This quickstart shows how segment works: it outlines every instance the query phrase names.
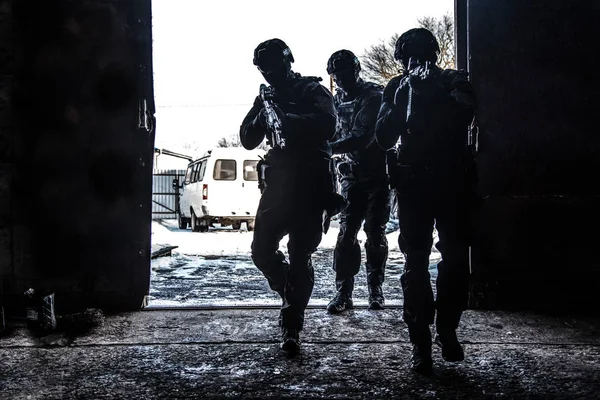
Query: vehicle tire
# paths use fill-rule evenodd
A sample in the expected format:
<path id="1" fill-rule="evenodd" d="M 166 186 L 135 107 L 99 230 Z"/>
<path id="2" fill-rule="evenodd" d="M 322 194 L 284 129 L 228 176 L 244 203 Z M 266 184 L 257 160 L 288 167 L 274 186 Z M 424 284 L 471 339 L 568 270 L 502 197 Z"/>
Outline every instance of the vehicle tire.
<path id="1" fill-rule="evenodd" d="M 232 224 L 232 228 L 235 230 L 239 230 L 241 227 L 241 222 L 233 222 Z"/>
<path id="2" fill-rule="evenodd" d="M 180 213 L 177 213 L 177 220 L 179 229 L 187 229 L 188 223 L 188 219 L 182 217 Z"/>
<path id="3" fill-rule="evenodd" d="M 249 221 L 247 221 L 247 230 L 249 231 L 253 231 L 254 229 L 254 227 L 255 221 L 253 220 Z"/>
<path id="4" fill-rule="evenodd" d="M 192 209 L 191 222 L 191 228 L 193 232 L 200 232 L 201 230 L 201 225 L 200 227 L 199 221 Z"/>

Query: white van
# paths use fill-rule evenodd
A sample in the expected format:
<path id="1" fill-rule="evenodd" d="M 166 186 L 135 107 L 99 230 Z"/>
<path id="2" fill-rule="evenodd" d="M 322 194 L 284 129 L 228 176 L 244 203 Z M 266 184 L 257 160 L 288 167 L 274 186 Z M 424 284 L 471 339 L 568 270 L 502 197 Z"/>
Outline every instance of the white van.
<path id="1" fill-rule="evenodd" d="M 206 232 L 211 224 L 217 222 L 223 226 L 231 225 L 235 229 L 239 229 L 243 221 L 247 223 L 248 230 L 252 230 L 261 194 L 258 185 L 258 177 L 257 164 L 259 160 L 259 156 L 264 158 L 265 151 L 259 149 L 250 151 L 240 147 L 238 148 L 217 148 L 208 152 L 201 158 L 190 163 L 187 169 L 184 182 L 180 187 L 179 207 L 177 212 L 179 228 L 184 230 L 189 226 L 196 232 Z"/>

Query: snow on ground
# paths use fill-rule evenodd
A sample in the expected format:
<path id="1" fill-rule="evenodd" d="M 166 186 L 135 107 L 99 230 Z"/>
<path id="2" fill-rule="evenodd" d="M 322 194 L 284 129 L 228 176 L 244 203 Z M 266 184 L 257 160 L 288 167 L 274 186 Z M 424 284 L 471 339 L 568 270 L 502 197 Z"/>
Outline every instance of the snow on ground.
<path id="1" fill-rule="evenodd" d="M 201 233 L 178 229 L 174 220 L 167 220 L 159 222 L 152 221 L 152 241 L 153 249 L 168 245 L 177 246 L 170 257 L 160 257 L 152 261 L 150 306 L 159 306 L 240 305 L 280 304 L 280 299 L 269 288 L 265 278 L 253 264 L 249 254 L 253 233 L 245 230 L 235 230 L 218 226 L 205 233 Z M 325 305 L 333 295 L 335 291 L 332 263 L 333 252 L 339 230 L 335 220 L 328 233 L 324 236 L 318 249 L 313 256 L 313 265 L 315 272 L 315 284 L 310 305 Z M 384 290 L 388 304 L 400 304 L 402 299 L 399 279 L 404 265 L 404 257 L 398 250 L 398 231 L 388 233 L 389 252 Z M 363 249 L 361 272 L 357 275 L 354 294 L 355 304 L 365 304 L 368 295 L 364 267 L 364 243 L 367 237 L 362 230 L 358 237 Z M 434 247 L 430 259 L 430 272 L 433 280 L 438 275 L 434 265 L 439 259 L 439 254 Z M 282 251 L 287 252 L 287 236 L 279 244 Z"/>

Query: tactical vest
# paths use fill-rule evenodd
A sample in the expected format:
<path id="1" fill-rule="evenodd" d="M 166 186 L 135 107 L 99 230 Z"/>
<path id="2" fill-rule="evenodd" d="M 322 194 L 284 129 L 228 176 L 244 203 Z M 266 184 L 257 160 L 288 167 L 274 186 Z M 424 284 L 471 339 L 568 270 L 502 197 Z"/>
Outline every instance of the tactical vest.
<path id="1" fill-rule="evenodd" d="M 335 101 L 338 116 L 336 126 L 336 133 L 335 140 L 343 139 L 344 137 L 348 135 L 354 124 L 359 104 L 362 100 L 364 95 L 374 89 L 383 92 L 383 86 L 370 82 L 364 82 L 363 80 L 361 87 L 362 94 L 358 96 L 353 100 L 349 101 L 343 101 L 340 96 L 336 96 Z"/>
<path id="2" fill-rule="evenodd" d="M 358 99 L 351 100 L 353 101 L 342 102 L 337 105 L 337 114 L 336 131 L 335 140 L 343 139 L 348 135 L 353 126 L 356 112 L 356 107 Z"/>

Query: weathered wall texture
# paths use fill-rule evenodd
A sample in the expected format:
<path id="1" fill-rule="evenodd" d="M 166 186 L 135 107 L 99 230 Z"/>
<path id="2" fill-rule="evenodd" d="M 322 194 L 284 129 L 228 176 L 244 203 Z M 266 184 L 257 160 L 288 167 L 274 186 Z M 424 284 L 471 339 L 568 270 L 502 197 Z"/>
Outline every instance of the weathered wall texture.
<path id="1" fill-rule="evenodd" d="M 600 102 L 600 83 L 596 60 L 597 39 L 600 32 L 600 3 L 596 1 L 569 2 L 553 0 L 491 2 L 483 0 L 469 0 L 469 63 L 471 78 L 477 90 L 480 105 L 481 143 L 479 162 L 482 194 L 489 196 L 477 222 L 479 231 L 474 253 L 478 290 L 496 292 L 479 304 L 518 307 L 594 307 L 593 292 L 600 289 L 600 261 L 593 255 L 600 237 L 596 228 L 600 222 L 600 188 L 597 175 L 600 170 L 600 141 L 596 111 Z"/>
<path id="2" fill-rule="evenodd" d="M 3 175 L 15 169 L 12 192 L 13 230 L 12 263 L 0 258 L 0 277 L 3 281 L 6 296 L 20 293 L 29 286 L 44 287 L 57 291 L 56 303 L 58 309 L 87 304 L 108 307 L 119 303 L 123 308 L 139 307 L 148 288 L 149 272 L 151 176 L 153 133 L 139 109 L 140 100 L 146 98 L 150 116 L 153 109 L 151 75 L 151 46 L 149 1 L 83 1 L 50 0 L 41 2 L 23 1 L 14 2 L 12 10 L 16 56 L 12 104 L 15 124 L 14 161 L 1 169 Z M 0 196 L 0 209 L 5 208 L 4 196 Z M 2 239 L 5 235 L 0 231 L 3 255 L 6 251 Z"/>
<path id="3" fill-rule="evenodd" d="M 11 199 L 12 185 L 15 167 L 14 161 L 13 142 L 14 129 L 11 111 L 11 96 L 13 84 L 14 68 L 14 39 L 12 15 L 12 0 L 0 0 L 0 277 L 6 276 L 12 272 L 13 265 L 11 215 Z M 6 281 L 0 281 L 0 303 L 4 296 Z"/>

